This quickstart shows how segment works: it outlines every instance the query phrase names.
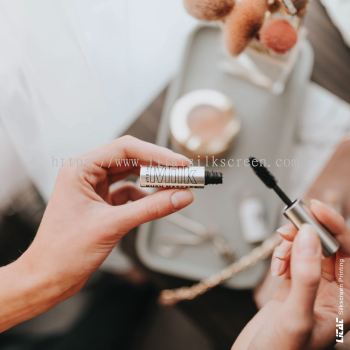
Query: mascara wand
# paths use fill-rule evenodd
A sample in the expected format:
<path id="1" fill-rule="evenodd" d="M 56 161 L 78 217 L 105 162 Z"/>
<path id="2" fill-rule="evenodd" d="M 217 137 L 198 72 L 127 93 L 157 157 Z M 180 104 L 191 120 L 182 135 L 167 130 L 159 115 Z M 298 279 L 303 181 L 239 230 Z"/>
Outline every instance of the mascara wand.
<path id="1" fill-rule="evenodd" d="M 320 239 L 322 245 L 324 257 L 328 257 L 336 253 L 340 247 L 339 243 L 329 231 L 320 223 L 314 217 L 308 207 L 300 200 L 292 201 L 278 185 L 277 181 L 265 166 L 254 157 L 249 157 L 249 163 L 254 172 L 267 187 L 274 190 L 279 197 L 286 205 L 284 212 L 284 216 L 291 222 L 292 222 L 297 229 L 300 229 L 303 224 L 309 224 L 314 228 Z"/>
<path id="2" fill-rule="evenodd" d="M 275 192 L 280 198 L 287 206 L 288 207 L 292 206 L 293 202 L 290 199 L 285 193 L 278 185 L 277 181 L 274 176 L 270 173 L 268 169 L 254 157 L 250 157 L 249 159 L 249 163 L 251 167 L 255 173 L 264 184 L 269 188 L 274 190 Z"/>

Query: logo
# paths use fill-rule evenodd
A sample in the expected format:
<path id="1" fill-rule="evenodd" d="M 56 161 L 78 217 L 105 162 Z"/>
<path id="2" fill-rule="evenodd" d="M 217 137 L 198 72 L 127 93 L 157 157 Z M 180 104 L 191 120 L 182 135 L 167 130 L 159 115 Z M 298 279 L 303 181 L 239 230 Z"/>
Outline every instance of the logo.
<path id="1" fill-rule="evenodd" d="M 345 320 L 336 318 L 336 342 L 339 343 L 343 343 L 344 337 L 344 321 Z"/>

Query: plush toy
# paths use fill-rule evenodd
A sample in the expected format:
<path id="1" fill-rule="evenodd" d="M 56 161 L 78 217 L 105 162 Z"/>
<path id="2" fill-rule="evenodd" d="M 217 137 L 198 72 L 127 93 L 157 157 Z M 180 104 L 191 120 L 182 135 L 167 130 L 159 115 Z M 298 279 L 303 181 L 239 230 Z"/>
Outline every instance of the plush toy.
<path id="1" fill-rule="evenodd" d="M 267 49 L 279 54 L 284 54 L 294 47 L 297 41 L 298 34 L 296 28 L 285 18 L 293 16 L 297 16 L 301 18 L 305 13 L 308 0 L 184 0 L 185 9 L 194 17 L 202 20 L 217 21 L 222 21 L 226 46 L 229 52 L 233 55 L 238 55 L 244 50 L 253 38 L 258 39 Z M 273 16 L 278 11 L 282 16 Z"/>

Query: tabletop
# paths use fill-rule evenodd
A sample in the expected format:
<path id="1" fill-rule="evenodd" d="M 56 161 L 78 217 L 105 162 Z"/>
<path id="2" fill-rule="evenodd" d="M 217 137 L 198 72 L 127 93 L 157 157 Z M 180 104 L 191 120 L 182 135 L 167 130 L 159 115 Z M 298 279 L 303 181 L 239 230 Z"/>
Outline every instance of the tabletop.
<path id="1" fill-rule="evenodd" d="M 193 301 L 180 303 L 178 307 L 189 317 L 208 335 L 215 349 L 228 349 L 242 328 L 256 312 L 256 307 L 253 301 L 252 292 L 248 290 L 238 291 L 219 287 Z M 308 14 L 305 20 L 305 24 L 308 31 L 308 37 L 313 47 L 315 54 L 315 62 L 312 76 L 312 80 L 346 101 L 350 103 L 350 67 L 348 63 L 350 59 L 350 48 L 346 46 L 340 34 L 330 20 L 319 0 L 315 0 L 310 3 Z M 165 89 L 126 132 L 126 133 L 150 142 L 155 142 L 158 127 L 166 94 Z M 123 243 L 123 248 L 152 280 L 158 288 L 171 288 L 191 284 L 191 281 L 173 277 L 151 271 L 144 266 L 138 259 L 135 249 L 135 240 L 136 235 L 129 235 Z"/>

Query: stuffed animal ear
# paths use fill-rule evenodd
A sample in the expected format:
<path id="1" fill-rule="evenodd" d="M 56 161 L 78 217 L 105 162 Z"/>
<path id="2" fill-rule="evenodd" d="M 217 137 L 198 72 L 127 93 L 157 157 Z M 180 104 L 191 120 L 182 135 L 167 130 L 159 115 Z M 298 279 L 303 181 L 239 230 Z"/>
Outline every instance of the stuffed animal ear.
<path id="1" fill-rule="evenodd" d="M 234 9 L 225 20 L 224 25 L 224 32 L 226 45 L 229 52 L 233 55 L 238 55 L 244 50 L 249 43 L 258 33 L 264 21 L 266 12 L 268 8 L 267 0 L 245 0 L 243 1 L 237 2 Z"/>
<path id="2" fill-rule="evenodd" d="M 234 6 L 234 0 L 184 0 L 184 5 L 188 13 L 194 17 L 201 20 L 207 20 L 207 21 L 224 19 L 232 10 Z"/>

